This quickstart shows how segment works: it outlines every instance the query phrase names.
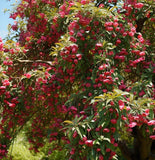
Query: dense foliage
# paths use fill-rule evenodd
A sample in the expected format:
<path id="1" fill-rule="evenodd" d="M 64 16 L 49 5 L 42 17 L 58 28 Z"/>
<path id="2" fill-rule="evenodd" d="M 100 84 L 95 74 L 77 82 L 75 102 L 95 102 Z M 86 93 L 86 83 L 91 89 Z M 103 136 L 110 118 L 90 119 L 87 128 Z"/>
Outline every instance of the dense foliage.
<path id="1" fill-rule="evenodd" d="M 154 154 L 153 145 L 155 138 L 155 86 L 154 81 L 155 67 L 154 50 L 155 48 L 153 32 L 155 28 L 154 21 L 154 0 L 145 1 L 127 0 L 123 2 L 115 0 L 94 1 L 88 0 L 65 1 L 57 0 L 21 0 L 11 15 L 15 21 L 11 28 L 13 34 L 10 40 L 10 36 L 4 44 L 0 39 L 0 112 L 1 116 L 0 127 L 1 132 L 0 137 L 0 158 L 7 156 L 8 149 L 20 131 L 26 126 L 25 134 L 31 146 L 30 150 L 37 152 L 39 148 L 44 146 L 46 141 L 58 143 L 56 149 L 62 149 L 60 141 L 65 144 L 65 148 L 69 151 L 63 156 L 70 160 L 88 160 L 119 159 L 136 160 L 153 159 Z"/>

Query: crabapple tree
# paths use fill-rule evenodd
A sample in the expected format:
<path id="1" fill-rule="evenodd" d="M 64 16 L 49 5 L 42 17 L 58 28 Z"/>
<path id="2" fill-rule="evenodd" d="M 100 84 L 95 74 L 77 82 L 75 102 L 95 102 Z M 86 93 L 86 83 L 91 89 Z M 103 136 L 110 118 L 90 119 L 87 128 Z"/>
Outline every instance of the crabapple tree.
<path id="1" fill-rule="evenodd" d="M 32 149 L 37 152 L 40 147 L 44 146 L 45 141 L 63 141 L 68 151 L 65 156 L 70 160 L 104 160 L 117 159 L 136 160 L 154 159 L 155 121 L 155 86 L 154 77 L 155 69 L 154 50 L 155 48 L 153 32 L 155 28 L 154 23 L 154 0 L 126 0 L 122 1 L 116 0 L 106 0 L 102 1 L 84 0 L 67 1 L 57 0 L 21 0 L 9 17 L 14 19 L 14 24 L 9 26 L 12 33 L 12 38 L 8 37 L 4 43 L 0 39 L 0 113 L 1 117 L 0 126 L 0 158 L 7 156 L 7 152 L 9 147 L 13 142 L 18 133 L 26 126 L 28 128 L 25 132 Z M 58 144 L 57 149 L 63 149 Z"/>

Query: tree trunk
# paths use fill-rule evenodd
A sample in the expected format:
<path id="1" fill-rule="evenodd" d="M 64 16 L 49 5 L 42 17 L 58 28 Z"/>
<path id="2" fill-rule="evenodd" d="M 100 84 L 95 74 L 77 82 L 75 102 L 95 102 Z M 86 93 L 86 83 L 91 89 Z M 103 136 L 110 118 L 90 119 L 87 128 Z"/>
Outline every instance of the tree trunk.
<path id="1" fill-rule="evenodd" d="M 137 127 L 136 126 L 133 130 L 133 135 L 134 139 L 133 148 L 132 150 L 128 148 L 125 142 L 121 141 L 118 142 L 118 145 L 122 153 L 123 157 L 127 160 L 155 160 L 154 156 L 153 158 L 153 153 L 151 153 L 152 140 L 149 137 L 149 135 L 144 136 L 143 133 L 143 129 L 145 128 L 141 127 L 140 129 Z"/>
<path id="2" fill-rule="evenodd" d="M 135 141 L 134 146 L 134 154 L 137 155 L 138 159 L 141 160 L 145 160 L 149 159 L 149 158 L 151 154 L 151 149 L 152 141 L 149 137 L 149 135 L 145 135 L 144 137 L 143 132 L 144 128 L 142 126 L 140 129 L 137 127 L 135 127 L 135 133 L 134 137 Z"/>

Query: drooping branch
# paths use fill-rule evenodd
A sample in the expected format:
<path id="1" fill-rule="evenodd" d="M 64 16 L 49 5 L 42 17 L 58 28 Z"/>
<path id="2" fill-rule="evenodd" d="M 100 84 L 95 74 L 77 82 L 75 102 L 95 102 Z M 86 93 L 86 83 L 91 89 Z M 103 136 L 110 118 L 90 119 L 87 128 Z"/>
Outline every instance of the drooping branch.
<path id="1" fill-rule="evenodd" d="M 17 62 L 22 63 L 43 63 L 47 64 L 51 66 L 54 66 L 52 62 L 53 61 L 49 61 L 39 60 L 33 60 L 35 61 L 31 60 L 21 60 L 20 59 L 16 60 Z"/>

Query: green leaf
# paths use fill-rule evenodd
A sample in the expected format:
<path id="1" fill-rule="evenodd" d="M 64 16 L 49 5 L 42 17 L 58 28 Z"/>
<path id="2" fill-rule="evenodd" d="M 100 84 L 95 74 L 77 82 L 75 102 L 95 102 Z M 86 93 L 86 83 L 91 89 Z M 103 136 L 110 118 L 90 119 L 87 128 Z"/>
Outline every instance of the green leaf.
<path id="1" fill-rule="evenodd" d="M 98 139 L 94 141 L 93 144 L 96 145 L 100 145 L 100 142 L 98 140 Z"/>
<path id="2" fill-rule="evenodd" d="M 130 94 L 130 101 L 131 103 L 134 99 L 134 95 L 132 94 Z"/>
<path id="3" fill-rule="evenodd" d="M 80 131 L 79 127 L 76 127 L 76 129 L 81 139 L 83 138 L 83 137 Z"/>
<path id="4" fill-rule="evenodd" d="M 101 152 L 104 156 L 105 154 L 105 146 L 106 145 L 102 144 L 100 145 L 101 151 Z"/>
<path id="5" fill-rule="evenodd" d="M 110 143 L 110 139 L 109 138 L 105 138 L 104 136 L 104 141 L 106 141 Z"/>
<path id="6" fill-rule="evenodd" d="M 153 109 L 150 109 L 149 114 L 150 119 L 153 119 L 154 118 L 154 114 Z"/>
<path id="7" fill-rule="evenodd" d="M 119 95 L 129 95 L 129 93 L 128 92 L 124 92 L 118 89 L 114 89 L 114 93 L 115 92 Z"/>
<path id="8" fill-rule="evenodd" d="M 111 8 L 110 7 L 109 11 L 112 12 L 118 7 L 116 6 L 115 6 Z"/>
<path id="9" fill-rule="evenodd" d="M 75 6 L 74 7 L 70 7 L 70 10 L 77 10 L 79 8 Z"/>
<path id="10" fill-rule="evenodd" d="M 73 124 L 73 122 L 69 120 L 65 120 L 64 123 Z"/>

